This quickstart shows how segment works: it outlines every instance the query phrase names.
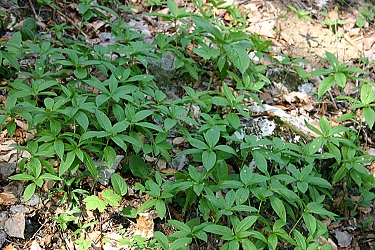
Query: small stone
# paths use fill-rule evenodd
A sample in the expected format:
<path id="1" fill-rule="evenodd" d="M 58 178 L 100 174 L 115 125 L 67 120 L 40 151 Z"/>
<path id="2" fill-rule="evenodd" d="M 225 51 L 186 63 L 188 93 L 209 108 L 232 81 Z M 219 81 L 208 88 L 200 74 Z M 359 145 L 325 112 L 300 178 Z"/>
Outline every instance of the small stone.
<path id="1" fill-rule="evenodd" d="M 25 221 L 25 216 L 23 212 L 18 212 L 14 214 L 13 214 L 10 218 L 5 221 L 4 229 L 8 236 L 13 237 L 20 238 L 24 239 Z"/>
<path id="2" fill-rule="evenodd" d="M 172 145 L 179 145 L 185 142 L 186 141 L 184 137 L 176 137 L 177 138 L 174 138 L 172 143 L 174 144 Z"/>
<path id="3" fill-rule="evenodd" d="M 160 158 L 157 162 L 157 167 L 156 165 L 157 169 L 158 170 L 165 169 L 166 168 L 166 164 L 167 164 L 165 160 L 161 159 Z"/>

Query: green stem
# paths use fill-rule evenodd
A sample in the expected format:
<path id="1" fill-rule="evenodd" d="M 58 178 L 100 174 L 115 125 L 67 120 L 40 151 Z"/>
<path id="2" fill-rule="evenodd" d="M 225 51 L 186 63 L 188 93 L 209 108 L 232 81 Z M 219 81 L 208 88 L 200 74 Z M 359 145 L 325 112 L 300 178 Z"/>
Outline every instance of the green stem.
<path id="1" fill-rule="evenodd" d="M 297 225 L 301 220 L 303 218 L 302 215 L 301 215 L 291 229 L 289 233 L 289 237 L 293 231 L 296 227 Z"/>
<path id="2" fill-rule="evenodd" d="M 207 91 L 209 91 L 211 87 L 213 80 L 214 77 L 218 66 L 218 62 L 216 62 L 211 76 L 210 79 L 207 89 Z"/>

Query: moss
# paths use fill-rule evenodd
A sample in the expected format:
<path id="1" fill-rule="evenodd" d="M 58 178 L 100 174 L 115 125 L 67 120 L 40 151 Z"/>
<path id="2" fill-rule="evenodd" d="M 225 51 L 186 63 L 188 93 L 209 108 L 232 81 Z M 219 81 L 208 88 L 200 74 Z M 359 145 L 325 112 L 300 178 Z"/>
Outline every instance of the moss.
<path id="1" fill-rule="evenodd" d="M 267 138 L 272 139 L 275 137 L 280 137 L 283 141 L 288 142 L 298 143 L 301 139 L 303 143 L 311 142 L 311 138 L 307 135 L 293 126 L 291 125 L 287 122 L 283 121 L 280 117 L 274 116 L 267 118 L 269 119 L 275 123 L 276 127 L 274 130 L 272 135 Z"/>

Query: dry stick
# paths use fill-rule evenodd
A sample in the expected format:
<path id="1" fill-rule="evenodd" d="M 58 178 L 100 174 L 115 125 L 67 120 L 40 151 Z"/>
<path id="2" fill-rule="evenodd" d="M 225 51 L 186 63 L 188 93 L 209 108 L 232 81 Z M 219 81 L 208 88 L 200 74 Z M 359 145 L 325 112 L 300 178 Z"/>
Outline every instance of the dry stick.
<path id="1" fill-rule="evenodd" d="M 64 14 L 59 10 L 56 8 L 52 6 L 49 6 L 56 11 L 67 20 L 83 35 L 87 38 L 89 38 L 89 36 L 82 31 L 82 30 L 74 21 Z"/>
<path id="2" fill-rule="evenodd" d="M 29 5 L 30 5 L 36 19 L 38 19 L 38 16 L 33 5 L 31 0 L 29 0 Z"/>

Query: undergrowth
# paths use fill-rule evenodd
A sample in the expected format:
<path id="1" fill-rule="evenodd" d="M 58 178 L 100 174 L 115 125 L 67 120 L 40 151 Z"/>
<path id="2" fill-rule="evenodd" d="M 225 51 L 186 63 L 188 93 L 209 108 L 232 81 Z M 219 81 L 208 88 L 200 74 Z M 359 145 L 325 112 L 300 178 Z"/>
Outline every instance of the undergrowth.
<path id="1" fill-rule="evenodd" d="M 202 15 L 192 14 L 168 0 L 169 14 L 150 13 L 173 23 L 176 31 L 173 35 L 158 34 L 152 44 L 145 43 L 141 34 L 121 20 L 117 12 L 103 5 L 95 6 L 89 1 L 82 1 L 78 6 L 83 24 L 99 19 L 109 24 L 114 41 L 110 46 L 90 45 L 77 30 L 75 40 L 66 37 L 64 31 L 75 29 L 67 24 L 57 24 L 46 32 L 38 32 L 32 21 L 24 23 L 22 30 L 15 32 L 8 42 L 1 42 L 0 59 L 0 72 L 7 85 L 3 87 L 7 95 L 0 119 L 10 137 L 19 141 L 16 120 L 27 121 L 28 131 L 33 131 L 35 138 L 17 147 L 28 152 L 30 157 L 19 162 L 16 174 L 8 179 L 24 181 L 23 200 L 28 201 L 36 191 L 45 199 L 58 193 L 63 195 L 60 204 L 68 204 L 68 210 L 54 218 L 63 230 L 77 218 L 68 212 L 85 209 L 103 211 L 109 206 L 118 207 L 120 199 L 127 194 L 128 186 L 123 177 L 130 175 L 139 181 L 130 188 L 151 197 L 138 208 L 127 207 L 120 213 L 131 218 L 153 208 L 162 221 L 174 229 L 172 235 L 158 230 L 151 241 L 140 237 L 124 238 L 119 243 L 143 249 L 187 249 L 188 244 L 197 248 L 210 237 L 212 244 L 221 249 L 331 249 L 331 244 L 321 244 L 321 237 L 328 238 L 328 230 L 322 219 L 338 219 L 340 211 L 329 210 L 333 199 L 330 192 L 335 184 L 346 183 L 345 195 L 358 189 L 362 198 L 352 209 L 354 215 L 356 206 L 370 206 L 369 201 L 373 199 L 374 180 L 364 165 L 374 160 L 359 147 L 359 133 L 345 126 L 331 127 L 326 117 L 321 117 L 318 129 L 306 123 L 307 127 L 317 134 L 316 138 L 306 143 L 290 143 L 278 138 L 261 138 L 250 134 L 240 135 L 244 117 L 251 118 L 252 114 L 245 101 L 251 100 L 262 106 L 257 94 L 271 82 L 265 77 L 266 67 L 249 58 L 251 51 L 259 58 L 268 57 L 275 65 L 293 67 L 303 79 L 316 76 L 325 76 L 319 87 L 317 95 L 320 101 L 333 86 L 344 88 L 351 78 L 359 81 L 359 100 L 348 96 L 337 97 L 351 102 L 351 112 L 343 116 L 339 120 L 360 121 L 360 129 L 372 128 L 375 121 L 373 83 L 361 77 L 363 70 L 339 62 L 334 54 L 326 53 L 331 69 L 321 69 L 308 73 L 290 60 L 280 62 L 269 55 L 270 41 L 261 39 L 257 34 L 243 33 L 244 19 L 239 17 L 237 25 L 230 28 L 214 17 L 214 8 L 228 8 L 234 16 L 239 15 L 232 6 L 226 7 L 213 1 L 210 8 L 202 8 L 202 2 L 195 2 Z M 187 168 L 176 173 L 160 174 L 145 163 L 145 156 L 171 161 L 187 154 L 191 162 Z M 204 91 L 197 91 L 188 86 L 182 86 L 183 94 L 181 98 L 170 98 L 164 91 L 166 86 L 183 77 L 202 82 L 208 71 L 212 72 Z M 124 157 L 122 167 L 106 179 L 112 184 L 98 195 L 96 187 L 106 170 L 114 165 L 119 155 Z M 156 71 L 161 71 L 163 59 L 168 54 L 172 55 L 171 73 L 156 78 L 147 70 L 151 61 L 160 63 Z M 167 211 L 170 204 L 180 206 L 184 216 L 188 210 L 194 210 L 197 216 L 180 221 L 171 217 Z M 180 152 L 174 152 L 171 142 L 173 137 L 184 137 L 190 147 Z M 56 182 L 50 194 L 41 193 L 41 189 L 46 179 Z M 84 249 L 91 245 L 89 241 L 81 237 L 76 242 Z M 79 222 L 78 234 L 94 224 Z M 232 90 L 228 85 L 228 78 L 236 82 Z M 51 164 L 50 159 L 59 159 L 58 167 Z M 220 82 L 222 91 L 211 88 Z M 109 17 L 116 17 L 118 22 L 112 23 Z M 121 6 L 117 10 L 129 10 L 129 7 Z M 149 4 L 163 4 L 151 0 Z M 230 173 L 228 164 L 235 171 Z"/>

